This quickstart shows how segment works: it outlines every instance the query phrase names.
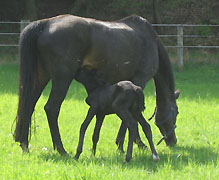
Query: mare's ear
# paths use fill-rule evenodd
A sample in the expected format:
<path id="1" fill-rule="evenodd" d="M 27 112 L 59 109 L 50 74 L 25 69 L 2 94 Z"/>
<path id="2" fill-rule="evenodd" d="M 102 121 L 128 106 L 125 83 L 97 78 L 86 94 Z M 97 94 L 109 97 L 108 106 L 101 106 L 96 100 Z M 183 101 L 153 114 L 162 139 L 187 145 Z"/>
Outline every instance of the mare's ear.
<path id="1" fill-rule="evenodd" d="M 180 90 L 178 88 L 175 92 L 175 97 L 177 100 L 180 94 Z"/>

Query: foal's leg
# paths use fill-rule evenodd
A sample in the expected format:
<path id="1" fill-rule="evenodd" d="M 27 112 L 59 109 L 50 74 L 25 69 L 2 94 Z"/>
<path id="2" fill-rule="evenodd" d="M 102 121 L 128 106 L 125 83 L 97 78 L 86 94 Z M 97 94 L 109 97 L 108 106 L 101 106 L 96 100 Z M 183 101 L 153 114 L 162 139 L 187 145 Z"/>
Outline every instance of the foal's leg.
<path id="1" fill-rule="evenodd" d="M 68 90 L 70 84 L 72 80 L 71 78 L 67 78 L 68 76 L 64 79 L 54 80 L 52 80 L 52 88 L 48 101 L 45 106 L 44 108 L 46 112 L 50 129 L 51 134 L 53 143 L 54 149 L 57 149 L 60 154 L 66 154 L 66 152 L 63 146 L 60 135 L 58 124 L 58 117 L 61 105 L 65 97 Z"/>
<path id="2" fill-rule="evenodd" d="M 116 113 L 120 118 L 125 123 L 129 130 L 129 138 L 127 152 L 126 157 L 126 161 L 128 162 L 132 159 L 133 143 L 135 138 L 136 140 L 137 125 L 137 121 L 134 120 L 130 112 L 128 110 L 126 111 L 121 111 Z"/>
<path id="3" fill-rule="evenodd" d="M 150 148 L 152 152 L 153 159 L 154 161 L 158 161 L 160 159 L 158 155 L 154 146 L 154 144 L 152 138 L 152 132 L 149 124 L 147 123 L 142 114 L 139 114 L 138 118 L 137 119 L 141 125 L 144 132 L 148 140 L 150 147 Z"/>
<path id="4" fill-rule="evenodd" d="M 131 160 L 132 156 L 133 147 L 133 143 L 136 138 L 137 128 L 137 120 L 136 122 L 129 110 L 133 102 L 133 97 L 134 99 L 133 93 L 125 92 L 119 94 L 112 104 L 112 107 L 114 111 L 120 118 L 125 124 L 129 130 L 129 139 L 127 151 L 126 157 L 126 161 L 128 162 Z M 129 98 L 126 97 L 128 96 Z"/>
<path id="5" fill-rule="evenodd" d="M 118 146 L 118 150 L 123 153 L 124 153 L 123 146 L 126 132 L 127 128 L 127 127 L 123 121 L 120 126 L 120 128 L 116 139 L 116 143 Z M 147 149 L 147 147 L 142 141 L 139 134 L 139 130 L 137 126 L 137 128 L 136 139 L 134 140 L 135 144 L 137 144 L 139 149 L 143 149 L 143 150 Z"/>
<path id="6" fill-rule="evenodd" d="M 101 130 L 102 125 L 105 115 L 103 114 L 97 114 L 96 117 L 96 123 L 94 131 L 92 138 L 93 144 L 93 153 L 95 156 L 96 152 L 96 147 L 99 140 L 100 128 Z"/>
<path id="7" fill-rule="evenodd" d="M 126 157 L 126 161 L 128 162 L 132 159 L 133 143 L 136 138 L 137 126 L 137 122 L 132 118 L 128 119 L 130 120 L 127 124 L 129 131 L 129 139 L 127 151 Z"/>
<path id="8" fill-rule="evenodd" d="M 116 138 L 116 143 L 118 147 L 118 150 L 123 153 L 124 153 L 124 149 L 123 148 L 125 136 L 127 129 L 127 128 L 126 124 L 122 121 L 122 123 L 121 123 L 119 131 Z"/>
<path id="9" fill-rule="evenodd" d="M 83 146 L 83 144 L 85 133 L 87 129 L 87 128 L 95 114 L 95 110 L 91 107 L 92 108 L 89 108 L 87 115 L 84 121 L 81 126 L 80 131 L 79 137 L 79 141 L 76 154 L 75 156 L 75 160 L 76 158 L 77 160 L 82 152 Z"/>
<path id="10" fill-rule="evenodd" d="M 146 150 L 147 148 L 147 147 L 142 141 L 139 134 L 139 130 L 137 126 L 137 129 L 136 138 L 134 142 L 136 143 L 134 144 L 137 144 L 139 149 Z"/>

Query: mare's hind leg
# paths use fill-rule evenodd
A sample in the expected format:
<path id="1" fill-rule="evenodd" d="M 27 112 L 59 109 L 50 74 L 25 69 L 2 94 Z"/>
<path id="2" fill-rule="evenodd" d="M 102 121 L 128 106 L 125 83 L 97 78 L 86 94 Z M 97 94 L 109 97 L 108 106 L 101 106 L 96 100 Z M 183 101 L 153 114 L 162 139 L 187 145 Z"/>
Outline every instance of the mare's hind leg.
<path id="1" fill-rule="evenodd" d="M 158 155 L 154 146 L 154 144 L 152 138 L 152 132 L 149 124 L 147 123 L 142 114 L 138 114 L 140 115 L 136 117 L 137 119 L 135 120 L 138 120 L 141 125 L 144 132 L 146 136 L 146 137 L 148 140 L 150 147 L 150 148 L 152 152 L 153 159 L 154 161 L 158 161 L 160 159 Z"/>
<path id="2" fill-rule="evenodd" d="M 99 140 L 100 129 L 101 129 L 105 115 L 103 114 L 97 114 L 96 117 L 96 123 L 94 131 L 92 138 L 93 144 L 93 153 L 95 156 L 96 152 L 96 147 Z"/>
<path id="3" fill-rule="evenodd" d="M 87 115 L 84 121 L 81 126 L 80 131 L 79 138 L 79 142 L 77 147 L 77 151 L 75 156 L 75 160 L 76 158 L 77 160 L 82 152 L 83 146 L 83 144 L 85 133 L 87 129 L 87 128 L 95 114 L 95 108 L 94 110 L 91 106 L 91 108 L 89 108 Z"/>
<path id="4" fill-rule="evenodd" d="M 60 154 L 66 154 L 66 152 L 63 146 L 60 135 L 58 124 L 58 117 L 61 105 L 65 97 L 68 90 L 70 84 L 72 80 L 72 78 L 68 78 L 68 76 L 66 76 L 65 79 L 53 80 L 52 81 L 52 88 L 48 101 L 45 106 L 44 108 L 46 112 L 49 125 L 52 138 L 53 144 L 54 149 L 57 149 Z"/>

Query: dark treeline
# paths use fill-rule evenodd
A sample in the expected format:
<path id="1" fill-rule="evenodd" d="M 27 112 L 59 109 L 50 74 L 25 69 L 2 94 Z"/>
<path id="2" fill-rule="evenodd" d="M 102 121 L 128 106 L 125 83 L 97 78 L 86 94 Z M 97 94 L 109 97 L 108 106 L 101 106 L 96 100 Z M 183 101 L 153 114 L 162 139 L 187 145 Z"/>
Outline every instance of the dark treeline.
<path id="1" fill-rule="evenodd" d="M 85 17 L 89 17 L 104 20 L 117 20 L 133 14 L 139 15 L 146 18 L 152 23 L 179 24 L 219 24 L 219 0 L 139 0 L 6 0 L 0 0 L 0 21 L 19 21 L 23 19 L 33 21 L 39 19 L 47 18 L 62 14 L 72 14 Z M 198 27 L 194 28 L 184 28 L 184 34 L 197 34 L 205 36 L 219 36 L 218 28 L 208 27 Z M 184 38 L 184 45 L 218 45 L 218 41 L 216 39 L 212 40 L 212 38 L 198 38 L 194 39 L 188 38 Z M 17 25 L 9 24 L 0 24 L 0 32 L 19 32 L 21 28 Z M 176 28 L 172 27 L 160 27 L 156 29 L 159 34 L 176 34 Z M 16 44 L 19 38 L 17 37 L 0 36 L 1 42 L 5 44 Z M 164 43 L 170 45 L 176 45 L 176 38 L 163 38 Z"/>
<path id="2" fill-rule="evenodd" d="M 219 0 L 179 0 L 175 1 L 171 0 L 61 0 L 6 0 L 0 0 L 0 21 L 19 21 L 22 19 L 28 19 L 32 21 L 38 19 L 46 18 L 62 14 L 72 14 L 87 17 L 91 17 L 104 20 L 113 20 L 121 18 L 129 15 L 134 14 L 140 15 L 147 18 L 150 22 L 155 23 L 179 23 L 212 24 L 219 24 Z"/>

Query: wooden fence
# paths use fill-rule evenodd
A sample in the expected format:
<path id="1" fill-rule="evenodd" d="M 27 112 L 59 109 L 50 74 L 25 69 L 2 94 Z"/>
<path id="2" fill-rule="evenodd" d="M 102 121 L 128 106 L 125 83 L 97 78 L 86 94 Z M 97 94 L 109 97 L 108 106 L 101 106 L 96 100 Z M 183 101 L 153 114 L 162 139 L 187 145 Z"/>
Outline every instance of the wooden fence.
<path id="1" fill-rule="evenodd" d="M 216 45 L 205 45 L 201 44 L 197 45 L 184 45 L 184 38 L 213 38 L 218 40 L 219 38 L 219 37 L 215 36 L 204 35 L 200 34 L 186 35 L 184 33 L 184 29 L 189 27 L 190 28 L 194 28 L 198 27 L 205 28 L 219 28 L 219 25 L 199 25 L 181 24 L 154 24 L 152 25 L 156 28 L 175 28 L 176 30 L 176 34 L 160 34 L 159 36 L 162 38 L 175 38 L 177 39 L 177 43 L 174 45 L 169 45 L 165 44 L 165 47 L 168 48 L 177 48 L 177 64 L 178 70 L 182 70 L 183 68 L 183 49 L 186 48 L 213 48 L 218 49 L 219 47 L 219 43 Z M 7 25 L 14 24 L 18 24 L 16 25 L 20 26 L 20 32 L 6 32 L 0 32 L 0 39 L 1 41 L 1 36 L 19 36 L 20 33 L 24 28 L 24 27 L 30 23 L 30 21 L 28 20 L 22 20 L 19 22 L 0 22 L 0 26 L 3 24 L 9 24 Z M 0 48 L 3 47 L 18 47 L 18 41 L 16 44 L 4 43 L 0 42 Z M 218 29 L 217 30 L 219 33 Z"/>

